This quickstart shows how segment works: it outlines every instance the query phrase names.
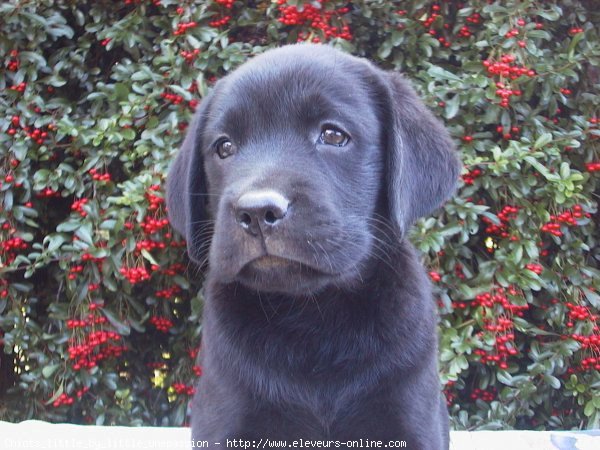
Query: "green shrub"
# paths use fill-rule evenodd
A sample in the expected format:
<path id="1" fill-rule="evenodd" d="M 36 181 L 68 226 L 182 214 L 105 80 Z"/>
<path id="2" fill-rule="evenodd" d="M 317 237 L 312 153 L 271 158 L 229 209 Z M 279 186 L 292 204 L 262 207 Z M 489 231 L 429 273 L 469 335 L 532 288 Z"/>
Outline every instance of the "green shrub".
<path id="1" fill-rule="evenodd" d="M 184 258 L 183 243 L 166 222 L 162 188 L 168 164 L 181 141 L 192 112 L 211 83 L 253 55 L 272 47 L 301 40 L 327 42 L 408 74 L 431 107 L 446 123 L 462 151 L 464 168 L 459 195 L 434 216 L 420 221 L 410 237 L 425 256 L 441 311 L 441 368 L 454 428 L 586 428 L 600 425 L 600 374 L 598 200 L 600 74 L 599 15 L 593 1 L 351 1 L 208 1 L 140 0 L 106 1 L 41 0 L 33 2 L 10 0 L 0 5 L 0 203 L 0 346 L 0 419 L 15 421 L 30 418 L 81 423 L 180 425 L 187 421 L 187 403 L 201 369 L 194 366 L 202 305 L 198 273 Z"/>

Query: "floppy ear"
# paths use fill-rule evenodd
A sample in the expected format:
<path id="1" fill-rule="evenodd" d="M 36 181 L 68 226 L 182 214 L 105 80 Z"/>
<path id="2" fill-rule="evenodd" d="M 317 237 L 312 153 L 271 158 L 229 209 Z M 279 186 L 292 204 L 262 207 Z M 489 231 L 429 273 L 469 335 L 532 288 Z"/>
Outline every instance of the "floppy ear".
<path id="1" fill-rule="evenodd" d="M 199 262 L 200 258 L 199 252 L 200 246 L 198 242 L 194 242 L 199 236 L 198 232 L 194 237 L 193 230 L 201 229 L 200 225 L 208 221 L 206 186 L 203 160 L 200 147 L 205 124 L 210 105 L 211 95 L 204 98 L 199 109 L 195 114 L 189 126 L 183 143 L 175 159 L 170 167 L 167 177 L 166 200 L 169 220 L 172 226 L 187 240 L 189 257 Z"/>
<path id="2" fill-rule="evenodd" d="M 447 131 L 440 121 L 426 108 L 409 83 L 398 74 L 388 72 L 384 74 L 387 80 L 387 93 L 389 97 L 388 116 L 388 144 L 387 178 L 389 209 L 391 218 L 402 237 L 417 218 L 428 214 L 438 207 L 454 193 L 461 166 L 457 152 Z"/>

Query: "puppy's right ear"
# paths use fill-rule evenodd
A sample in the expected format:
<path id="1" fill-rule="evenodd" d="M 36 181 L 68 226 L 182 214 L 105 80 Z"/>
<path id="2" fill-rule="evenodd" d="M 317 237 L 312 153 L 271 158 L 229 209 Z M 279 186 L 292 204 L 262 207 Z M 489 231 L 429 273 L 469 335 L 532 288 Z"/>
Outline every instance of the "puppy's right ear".
<path id="1" fill-rule="evenodd" d="M 166 200 L 169 220 L 174 229 L 180 233 L 187 241 L 189 256 L 194 260 L 200 260 L 199 250 L 201 246 L 199 242 L 194 242 L 202 232 L 196 231 L 196 237 L 193 230 L 197 230 L 201 230 L 208 220 L 206 188 L 204 166 L 201 149 L 202 138 L 209 111 L 212 95 L 208 94 L 203 100 L 200 107 L 194 116 L 189 126 L 183 143 L 175 159 L 170 167 L 167 177 Z"/>
<path id="2" fill-rule="evenodd" d="M 387 72 L 383 75 L 387 85 L 387 103 L 390 116 L 386 125 L 388 133 L 388 193 L 390 205 L 390 215 L 399 232 L 400 236 L 404 235 L 415 220 L 432 212 L 454 193 L 461 168 L 460 158 L 445 127 L 425 106 L 408 81 L 396 73 Z"/>

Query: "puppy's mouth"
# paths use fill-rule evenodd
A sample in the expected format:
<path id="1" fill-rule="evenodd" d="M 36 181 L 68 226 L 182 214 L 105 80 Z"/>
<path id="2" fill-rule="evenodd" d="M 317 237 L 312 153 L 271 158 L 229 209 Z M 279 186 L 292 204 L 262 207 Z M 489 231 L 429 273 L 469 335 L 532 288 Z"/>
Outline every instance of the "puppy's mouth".
<path id="1" fill-rule="evenodd" d="M 288 258 L 267 254 L 254 259 L 245 264 L 238 273 L 236 277 L 241 283 L 260 291 L 271 292 L 286 292 L 291 293 L 304 290 L 312 290 L 323 283 L 335 275 L 325 272 L 301 262 Z"/>
<path id="2" fill-rule="evenodd" d="M 266 254 L 250 261 L 243 266 L 240 272 L 248 271 L 257 274 L 277 276 L 295 273 L 304 276 L 308 276 L 316 274 L 328 275 L 332 275 L 312 266 L 294 259 L 274 255 Z"/>
<path id="3" fill-rule="evenodd" d="M 301 264 L 292 260 L 272 255 L 264 255 L 253 260 L 248 263 L 247 266 L 249 265 L 254 270 L 262 271 L 283 270 L 289 269 L 293 266 L 298 266 Z"/>

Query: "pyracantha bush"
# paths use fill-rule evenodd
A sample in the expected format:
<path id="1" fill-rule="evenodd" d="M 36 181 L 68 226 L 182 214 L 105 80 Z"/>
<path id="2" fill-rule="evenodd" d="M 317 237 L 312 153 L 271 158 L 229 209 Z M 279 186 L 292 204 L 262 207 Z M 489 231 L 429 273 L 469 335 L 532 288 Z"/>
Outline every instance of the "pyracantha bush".
<path id="1" fill-rule="evenodd" d="M 600 57 L 598 8 L 594 1 L 455 1 L 221 0 L 197 1 L 152 0 L 92 1 L 44 0 L 33 2 L 10 0 L 0 4 L 0 284 L 0 419 L 16 421 L 29 418 L 80 423 L 179 425 L 187 422 L 187 404 L 202 368 L 194 364 L 201 333 L 201 275 L 185 258 L 185 245 L 166 220 L 163 189 L 166 172 L 192 114 L 212 83 L 252 56 L 280 44 L 308 41 L 338 46 L 387 68 L 403 71 L 450 130 L 462 154 L 464 167 L 458 195 L 434 215 L 416 223 L 410 238 L 422 252 L 439 302 L 441 377 L 455 429 L 508 428 L 552 429 L 598 427 L 600 420 L 600 285 L 598 233 Z"/>

